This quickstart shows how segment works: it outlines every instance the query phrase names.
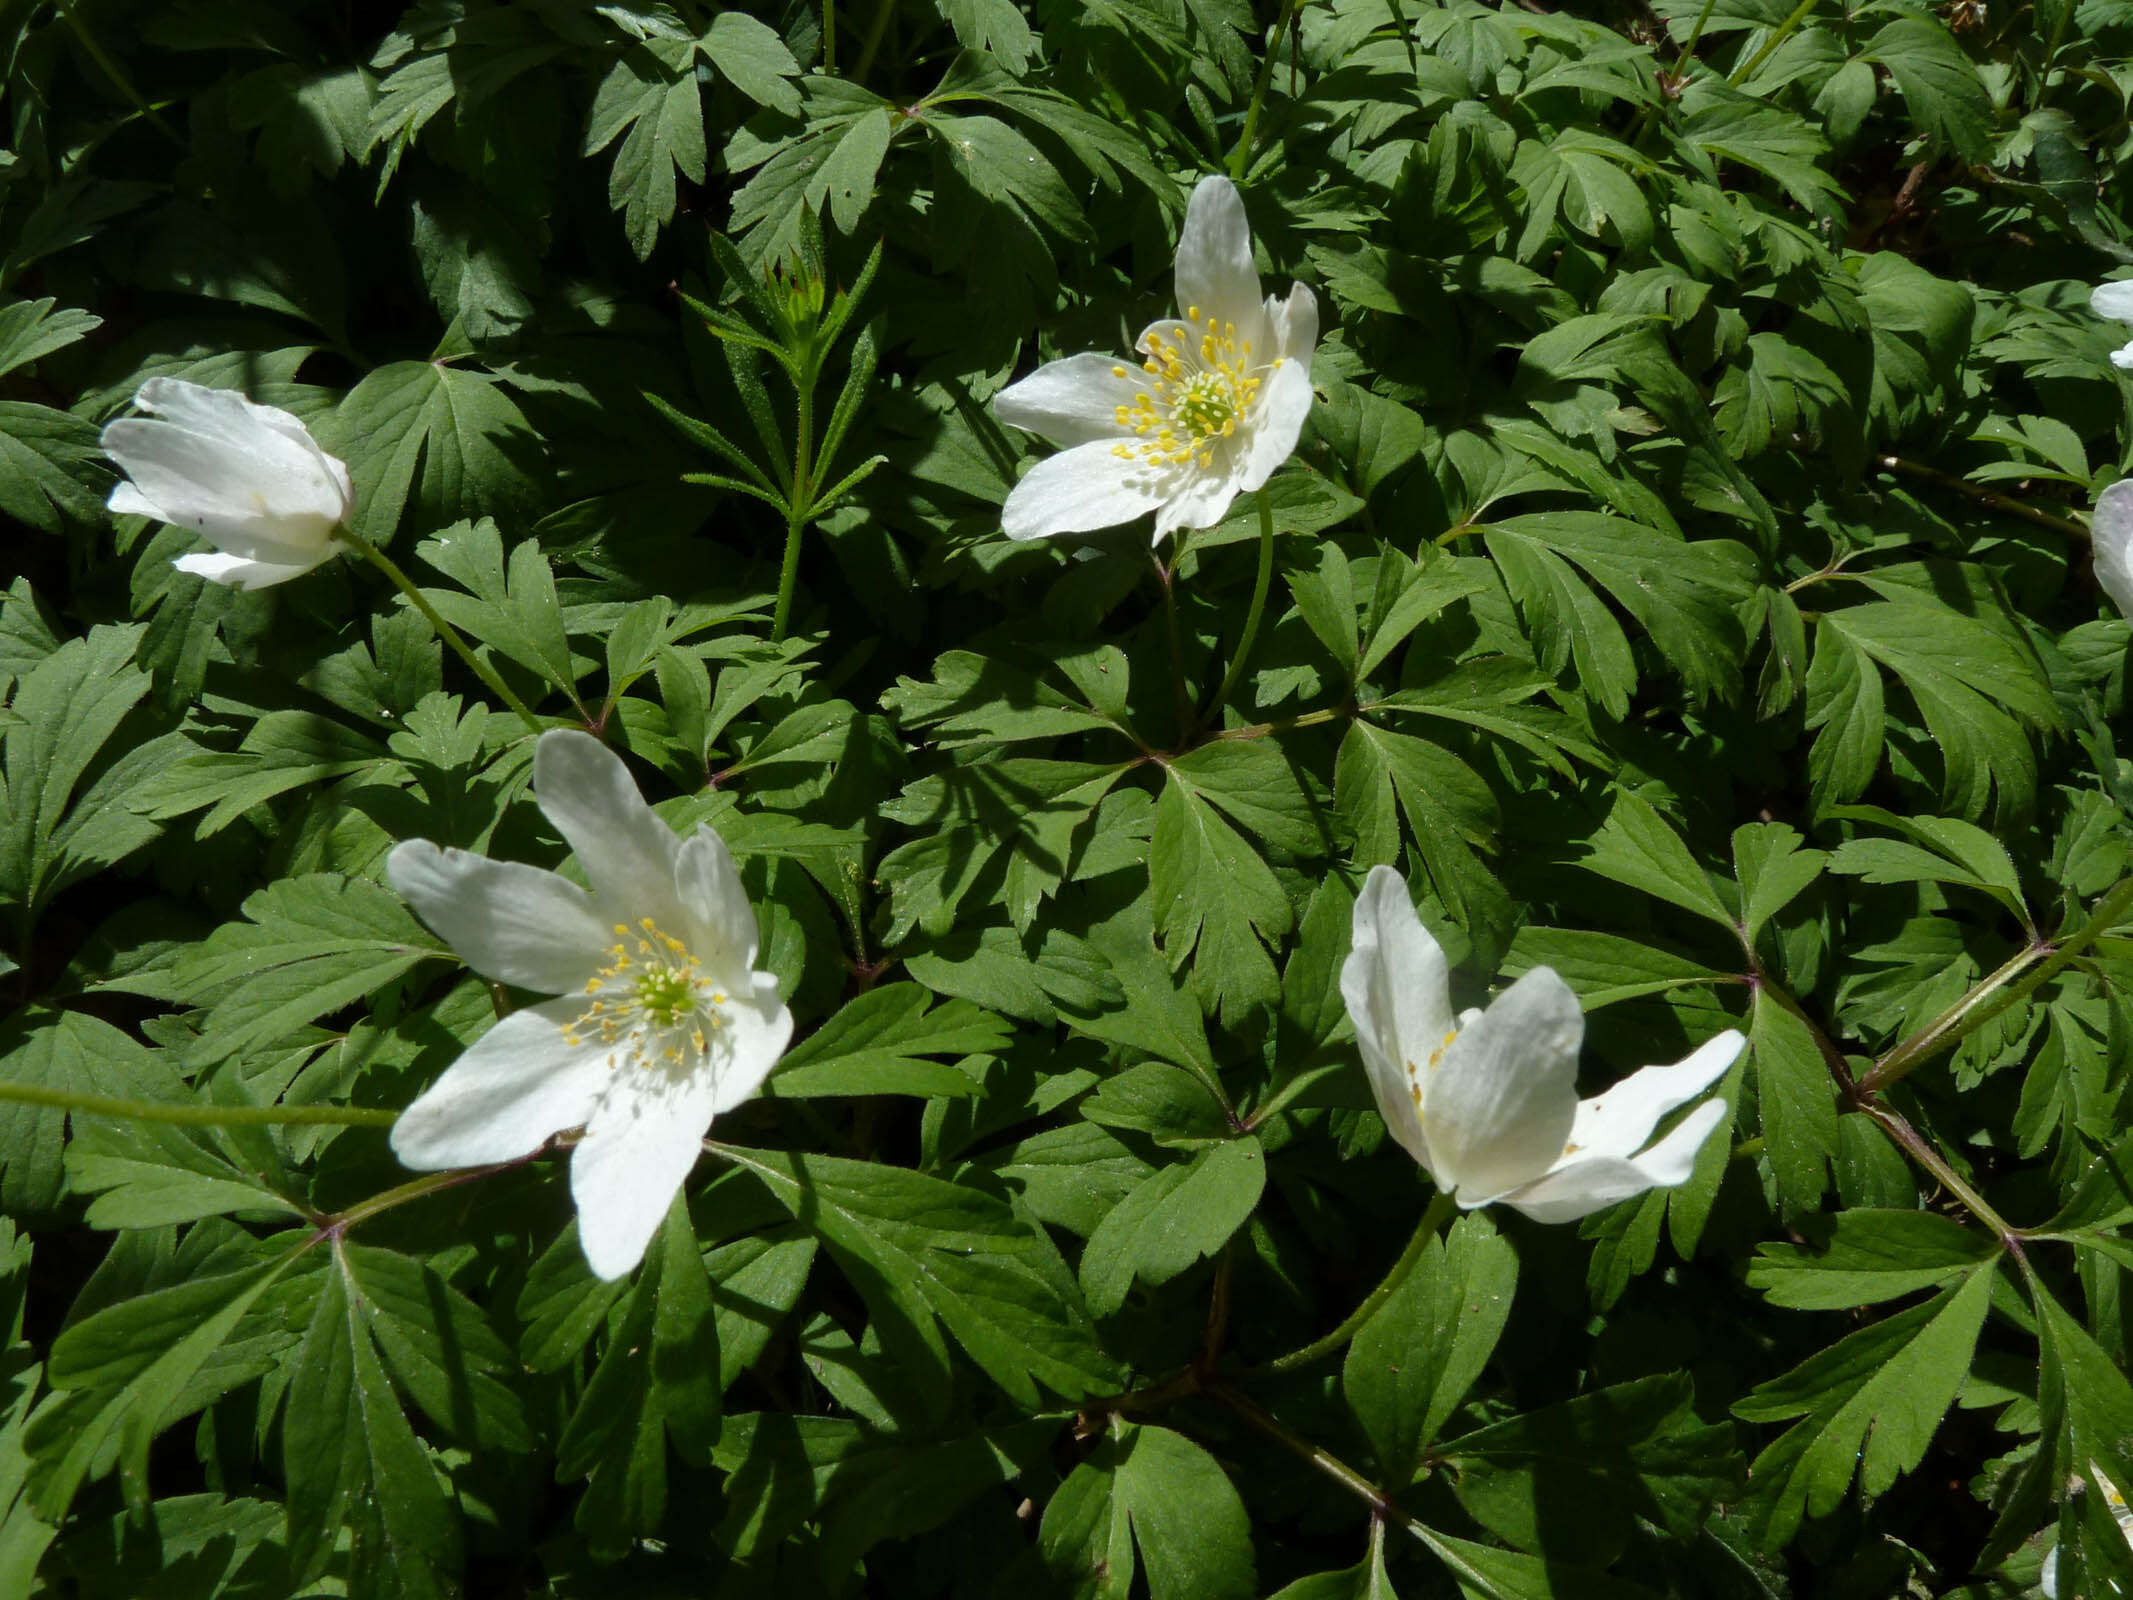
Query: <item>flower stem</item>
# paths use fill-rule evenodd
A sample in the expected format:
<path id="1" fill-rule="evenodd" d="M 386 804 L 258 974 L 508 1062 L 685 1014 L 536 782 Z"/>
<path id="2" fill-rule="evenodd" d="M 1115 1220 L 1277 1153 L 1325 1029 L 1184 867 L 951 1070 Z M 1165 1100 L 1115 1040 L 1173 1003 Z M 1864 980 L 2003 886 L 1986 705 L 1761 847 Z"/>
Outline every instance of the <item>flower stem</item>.
<path id="1" fill-rule="evenodd" d="M 1729 74 L 1727 81 L 1729 87 L 1737 87 L 1752 75 L 1763 63 L 1799 26 L 1813 10 L 1819 0 L 1800 0 L 1798 6 L 1778 27 L 1750 59 Z"/>
<path id="2" fill-rule="evenodd" d="M 1257 571 L 1252 595 L 1241 635 L 1230 665 L 1210 706 L 1211 713 L 1217 716 L 1246 669 L 1261 621 L 1269 589 L 1273 562 L 1274 528 L 1272 508 L 1266 489 L 1262 486 L 1257 495 L 1261 535 Z"/>
<path id="3" fill-rule="evenodd" d="M 1210 1384 L 1204 1391 L 1234 1411 L 1246 1422 L 1307 1461 L 1314 1468 L 1371 1505 L 1375 1515 L 1406 1524 L 1409 1520 L 1396 1510 L 1389 1495 L 1357 1471 L 1287 1427 L 1242 1394 L 1224 1384 Z"/>
<path id="4" fill-rule="evenodd" d="M 447 1189 L 524 1164 L 531 1157 L 522 1157 L 512 1161 L 432 1173 L 382 1192 L 324 1220 L 321 1233 L 337 1235 L 387 1210 Z"/>
<path id="5" fill-rule="evenodd" d="M 105 50 L 94 34 L 78 17 L 70 0 L 61 0 L 57 8 L 86 54 L 107 78 L 161 134 L 183 149 L 189 149 L 187 142 L 145 98 L 119 65 Z"/>
<path id="6" fill-rule="evenodd" d="M 1963 1038 L 2052 979 L 2133 910 L 2133 877 L 2114 885 L 2080 929 L 2055 944 L 2026 948 L 1984 979 L 1933 1022 L 1889 1051 L 1856 1085 L 1861 1094 L 1874 1094 L 1898 1081 L 1927 1060 L 1957 1045 Z"/>
<path id="7" fill-rule="evenodd" d="M 2091 537 L 2088 529 L 2072 519 L 2059 517 L 1964 479 L 1898 456 L 1889 455 L 1877 458 L 1880 466 L 1887 471 L 1925 481 L 1964 496 L 1979 504 L 2065 535 L 2086 544 Z"/>
<path id="8" fill-rule="evenodd" d="M 246 1126 L 296 1124 L 390 1127 L 400 1114 L 390 1109 L 340 1106 L 219 1106 L 210 1104 L 148 1102 L 0 1080 L 0 1101 L 61 1109 L 73 1113 L 193 1126 Z"/>
<path id="9" fill-rule="evenodd" d="M 379 570 L 429 623 L 440 639 L 454 651 L 487 687 L 536 734 L 543 732 L 544 726 L 494 670 L 475 653 L 460 634 L 441 615 L 406 573 L 377 547 L 345 526 L 336 536 L 338 541 L 361 555 Z"/>
<path id="10" fill-rule="evenodd" d="M 775 644 L 785 639 L 796 582 L 802 535 L 812 509 L 812 381 L 802 381 L 797 387 L 797 422 L 791 491 L 787 497 L 788 523 L 770 641 Z"/>
<path id="11" fill-rule="evenodd" d="M 1242 132 L 1229 158 L 1228 174 L 1233 182 L 1242 182 L 1248 169 L 1262 107 L 1269 89 L 1282 41 L 1288 32 L 1302 0 L 1286 0 L 1271 39 L 1250 99 Z"/>
<path id="12" fill-rule="evenodd" d="M 1433 1197 L 1407 1245 L 1384 1279 L 1338 1327 L 1317 1341 L 1263 1365 L 1246 1376 L 1287 1373 L 1306 1367 L 1346 1345 L 1404 1283 L 1457 1206 L 1452 1194 L 1441 1190 Z"/>
<path id="13" fill-rule="evenodd" d="M 1194 721 L 1191 702 L 1185 679 L 1182 638 L 1171 571 L 1151 552 L 1151 564 L 1161 592 L 1166 621 L 1171 665 L 1174 708 L 1178 729 L 1178 741 L 1182 745 L 1191 738 Z"/>

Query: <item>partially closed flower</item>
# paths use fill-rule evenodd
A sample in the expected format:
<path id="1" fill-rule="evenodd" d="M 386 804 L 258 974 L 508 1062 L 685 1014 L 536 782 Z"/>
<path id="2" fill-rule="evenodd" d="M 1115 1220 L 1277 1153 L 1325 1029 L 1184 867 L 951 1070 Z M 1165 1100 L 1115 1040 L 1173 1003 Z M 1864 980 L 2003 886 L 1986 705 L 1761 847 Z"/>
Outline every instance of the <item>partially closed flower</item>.
<path id="1" fill-rule="evenodd" d="M 419 1170 L 471 1166 L 525 1157 L 560 1130 L 584 1127 L 570 1166 L 586 1260 L 601 1278 L 618 1278 L 636 1265 L 692 1167 L 712 1119 L 753 1094 L 783 1052 L 793 1026 L 772 974 L 754 970 L 758 929 L 727 847 L 708 826 L 683 841 L 648 808 L 619 758 L 587 733 L 554 729 L 535 748 L 536 802 L 573 848 L 591 886 L 588 891 L 549 871 L 412 840 L 395 848 L 387 864 L 394 887 L 480 973 L 505 983 L 560 997 L 508 1015 L 462 1055 L 394 1124 L 390 1144 L 403 1162 Z"/>
<path id="2" fill-rule="evenodd" d="M 1372 869 L 1354 909 L 1352 946 L 1340 983 L 1377 1103 L 1393 1136 L 1464 1209 L 1502 1201 L 1541 1222 L 1568 1222 L 1631 1195 L 1687 1180 L 1701 1145 L 1728 1117 L 1722 1100 L 1701 1104 L 1665 1137 L 1645 1147 L 1661 1116 L 1699 1095 L 1726 1071 L 1745 1043 L 1740 1032 L 1727 1029 L 1676 1065 L 1646 1067 L 1597 1097 L 1580 1101 L 1574 1087 L 1584 1022 L 1576 997 L 1553 970 L 1541 966 L 1522 976 L 1485 1011 L 1451 1012 L 1444 952 L 1418 919 L 1400 874 L 1383 865 Z"/>
<path id="3" fill-rule="evenodd" d="M 2091 521 L 2092 560 L 2097 579 L 2123 616 L 2133 620 L 2133 478 L 2112 484 L 2099 496 Z"/>
<path id="4" fill-rule="evenodd" d="M 2117 281 L 2098 286 L 2091 293 L 2091 311 L 2098 316 L 2133 326 L 2133 281 Z M 2110 356 L 2113 364 L 2122 369 L 2133 369 L 2133 341 L 2129 343 Z"/>
<path id="5" fill-rule="evenodd" d="M 114 513 L 143 515 L 197 532 L 217 550 L 180 557 L 178 568 L 235 588 L 261 588 L 299 576 L 338 554 L 337 536 L 353 507 L 349 475 L 343 462 L 325 453 L 299 419 L 277 408 L 255 404 L 237 393 L 162 377 L 143 382 L 134 403 L 151 416 L 122 418 L 105 427 L 101 446 L 131 480 L 116 486 L 107 504 Z"/>
<path id="6" fill-rule="evenodd" d="M 1220 522 L 1236 494 L 1257 490 L 1293 451 L 1313 398 L 1309 370 L 1318 330 L 1316 298 L 1305 285 L 1293 285 L 1286 300 L 1262 299 L 1242 200 L 1228 178 L 1202 179 L 1190 199 L 1176 255 L 1176 293 L 1182 317 L 1156 322 L 1139 337 L 1137 363 L 1091 353 L 1050 363 L 995 398 L 999 420 L 1039 434 L 1064 448 L 1035 467 L 1011 492 L 1002 511 L 1002 530 L 1016 540 L 1105 528 L 1155 510 L 1155 540 L 1178 528 L 1206 528 Z"/>

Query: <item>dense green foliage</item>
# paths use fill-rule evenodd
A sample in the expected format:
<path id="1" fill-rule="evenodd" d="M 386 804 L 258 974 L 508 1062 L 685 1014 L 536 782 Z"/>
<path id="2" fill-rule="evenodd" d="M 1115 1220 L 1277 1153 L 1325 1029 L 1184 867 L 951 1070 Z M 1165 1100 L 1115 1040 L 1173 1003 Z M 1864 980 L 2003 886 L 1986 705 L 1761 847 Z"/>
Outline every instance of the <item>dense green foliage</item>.
<path id="1" fill-rule="evenodd" d="M 1150 1595 L 1155 1600 L 2023 1595 L 2055 1543 L 2061 1597 L 2133 1582 L 2097 1472 L 2131 1489 L 2133 935 L 2124 623 L 2090 578 L 2085 512 L 2133 453 L 2133 386 L 2088 287 L 2131 263 L 2126 0 L 1664 0 L 1599 8 L 1451 0 L 924 0 L 720 11 L 708 3 L 0 0 L 0 513 L 13 568 L 0 613 L 0 945 L 11 995 L 0 1094 L 0 1593 L 86 1596 Z M 238 389 L 300 415 L 354 472 L 356 518 L 539 721 L 600 732 L 678 827 L 710 820 L 738 854 L 800 1040 L 764 1094 L 730 1115 L 635 1277 L 602 1284 L 577 1250 L 563 1151 L 447 1185 L 402 1171 L 382 1127 L 514 1002 L 464 969 L 383 883 L 384 853 L 416 836 L 552 867 L 564 852 L 528 798 L 529 730 L 372 566 L 352 558 L 253 594 L 175 572 L 189 534 L 109 513 L 98 431 L 152 374 Z M 1588 1007 L 1587 1090 L 1739 1025 L 1753 1045 L 1721 1086 L 1734 1115 L 1687 1183 L 1551 1229 L 1499 1208 L 1461 1216 L 1338 1352 L 1270 1370 L 1344 1321 L 1402 1255 L 1431 1194 L 1372 1108 L 1336 984 L 1361 873 L 1398 862 L 1451 956 L 1461 1005 L 1550 964 Z M 1276 578 L 1251 662 L 1222 699 L 1260 560 L 1258 503 L 1148 559 L 1147 522 L 1081 541 L 1005 541 L 999 502 L 1041 447 L 992 419 L 988 399 L 1041 358 L 1127 344 L 1168 306 L 1172 242 L 1194 180 L 1236 173 L 1270 288 L 1315 284 L 1325 325 L 1303 445 L 1269 486 Z M 801 550 L 789 632 L 772 620 L 790 530 Z"/>

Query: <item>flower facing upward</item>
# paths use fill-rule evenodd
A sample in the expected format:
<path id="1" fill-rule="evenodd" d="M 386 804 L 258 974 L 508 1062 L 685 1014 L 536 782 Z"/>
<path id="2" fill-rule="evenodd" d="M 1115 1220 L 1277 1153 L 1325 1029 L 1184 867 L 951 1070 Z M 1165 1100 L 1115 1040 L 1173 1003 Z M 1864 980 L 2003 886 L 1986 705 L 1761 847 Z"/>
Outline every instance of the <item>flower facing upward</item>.
<path id="1" fill-rule="evenodd" d="M 1184 316 L 1154 323 L 1139 337 L 1137 365 L 1090 353 L 1051 363 L 997 395 L 998 419 L 1064 447 L 1021 479 L 1002 508 L 1002 530 L 1017 539 L 1100 529 L 1156 510 L 1155 540 L 1178 528 L 1205 528 L 1220 521 L 1236 494 L 1258 489 L 1293 450 L 1313 398 L 1309 370 L 1319 324 L 1315 298 L 1307 286 L 1293 285 L 1286 301 L 1261 297 L 1242 200 L 1228 179 L 1210 176 L 1199 183 L 1190 199 L 1176 255 L 1176 294 Z"/>
<path id="2" fill-rule="evenodd" d="M 1486 1009 L 1455 1016 L 1450 1007 L 1445 954 L 1415 914 L 1404 880 L 1391 867 L 1373 867 L 1354 909 L 1352 946 L 1340 982 L 1378 1107 L 1394 1137 L 1464 1209 L 1501 1201 L 1542 1222 L 1570 1221 L 1647 1189 L 1686 1181 L 1700 1146 L 1729 1115 L 1723 1101 L 1706 1101 L 1648 1150 L 1642 1148 L 1663 1114 L 1695 1097 L 1723 1074 L 1743 1047 L 1743 1035 L 1728 1029 L 1675 1065 L 1647 1067 L 1595 1098 L 1579 1101 L 1574 1082 L 1584 1023 L 1576 997 L 1550 968 L 1535 967 Z"/>
<path id="3" fill-rule="evenodd" d="M 599 1276 L 617 1278 L 635 1266 L 693 1165 L 712 1119 L 754 1093 L 784 1050 L 793 1026 L 771 974 L 754 970 L 758 929 L 726 845 L 708 826 L 683 841 L 647 807 L 619 758 L 587 733 L 555 729 L 537 745 L 533 781 L 538 805 L 573 848 L 591 886 L 584 890 L 555 873 L 412 840 L 394 848 L 387 865 L 394 887 L 479 973 L 502 982 L 560 997 L 511 1013 L 472 1046 L 394 1124 L 390 1142 L 403 1163 L 420 1170 L 471 1166 L 525 1157 L 558 1131 L 584 1126 L 570 1165 L 585 1257 Z"/>
<path id="4" fill-rule="evenodd" d="M 2095 315 L 2133 326 L 2133 281 L 2118 281 L 2097 286 L 2091 293 L 2090 308 Z M 2133 343 L 2129 343 L 2111 354 L 2111 363 L 2122 369 L 2133 369 Z"/>
<path id="5" fill-rule="evenodd" d="M 100 444 L 132 481 L 117 485 L 107 503 L 114 513 L 143 515 L 200 533 L 217 551 L 180 557 L 177 568 L 237 588 L 261 588 L 299 576 L 338 554 L 337 534 L 353 508 L 351 485 L 345 464 L 323 451 L 300 420 L 285 411 L 252 403 L 240 394 L 167 378 L 152 378 L 140 385 L 134 404 L 153 416 L 121 418 L 104 428 Z"/>

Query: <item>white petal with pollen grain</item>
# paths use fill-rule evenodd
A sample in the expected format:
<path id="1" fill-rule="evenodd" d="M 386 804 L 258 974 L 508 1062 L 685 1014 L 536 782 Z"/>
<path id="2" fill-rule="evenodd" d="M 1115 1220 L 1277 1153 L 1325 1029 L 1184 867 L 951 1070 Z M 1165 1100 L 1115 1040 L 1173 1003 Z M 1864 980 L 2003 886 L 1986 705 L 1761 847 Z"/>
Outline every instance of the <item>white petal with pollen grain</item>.
<path id="1" fill-rule="evenodd" d="M 1119 458 L 1110 443 L 1096 442 L 1070 448 L 1037 464 L 1015 487 L 1002 509 L 1002 529 L 1010 538 L 1027 539 L 1062 533 L 1091 531 L 1129 521 L 1167 500 L 1168 477 L 1140 460 Z"/>
<path id="2" fill-rule="evenodd" d="M 580 997 L 564 997 L 512 1013 L 477 1041 L 395 1121 L 388 1142 L 403 1164 L 419 1170 L 435 1170 L 512 1160 L 531 1153 L 553 1134 L 585 1122 L 610 1080 L 606 1048 L 594 1041 L 573 1047 L 563 1031 L 585 1008 Z"/>
<path id="3" fill-rule="evenodd" d="M 1425 1089 L 1425 1112 L 1440 1183 L 1457 1190 L 1461 1205 L 1469 1208 L 1486 1203 L 1547 1171 L 1565 1148 L 1576 1116 L 1576 1060 L 1584 1028 L 1577 998 L 1551 969 L 1541 966 L 1525 974 L 1457 1035 Z"/>
<path id="4" fill-rule="evenodd" d="M 1138 366 L 1113 356 L 1091 353 L 1052 362 L 996 395 L 993 412 L 1002 423 L 1039 434 L 1062 448 L 1128 436 L 1132 430 L 1117 422 L 1117 407 L 1130 405 L 1143 388 L 1147 376 Z"/>

